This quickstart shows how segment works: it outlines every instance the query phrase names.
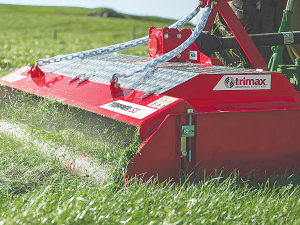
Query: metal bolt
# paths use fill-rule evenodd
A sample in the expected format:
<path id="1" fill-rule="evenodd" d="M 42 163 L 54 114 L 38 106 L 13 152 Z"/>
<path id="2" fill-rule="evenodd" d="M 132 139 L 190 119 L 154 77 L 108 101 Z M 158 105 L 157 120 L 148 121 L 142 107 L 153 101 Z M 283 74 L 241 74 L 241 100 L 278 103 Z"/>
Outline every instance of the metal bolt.
<path id="1" fill-rule="evenodd" d="M 186 136 L 187 135 L 190 133 L 190 130 L 188 129 L 184 129 L 183 132 Z"/>
<path id="2" fill-rule="evenodd" d="M 169 36 L 166 32 L 164 35 L 165 40 L 166 38 L 167 40 Z"/>
<path id="3" fill-rule="evenodd" d="M 187 113 L 189 114 L 193 114 L 194 112 L 194 110 L 192 109 L 187 109 Z"/>
<path id="4" fill-rule="evenodd" d="M 186 157 L 187 156 L 187 152 L 182 150 L 181 152 L 182 156 L 182 157 Z"/>
<path id="5" fill-rule="evenodd" d="M 177 38 L 179 39 L 183 36 L 181 34 L 177 34 Z"/>
<path id="6" fill-rule="evenodd" d="M 202 1 L 199 1 L 199 4 L 200 6 L 204 4 L 203 3 Z"/>
<path id="7" fill-rule="evenodd" d="M 181 58 L 181 54 L 179 54 L 178 53 L 177 58 Z"/>

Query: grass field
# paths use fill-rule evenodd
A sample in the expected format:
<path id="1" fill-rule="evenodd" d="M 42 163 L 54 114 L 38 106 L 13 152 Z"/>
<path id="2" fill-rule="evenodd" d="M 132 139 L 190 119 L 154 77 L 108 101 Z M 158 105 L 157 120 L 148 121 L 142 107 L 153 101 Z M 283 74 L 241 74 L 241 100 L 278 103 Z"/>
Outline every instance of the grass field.
<path id="1" fill-rule="evenodd" d="M 142 183 L 138 180 L 131 180 L 127 188 L 114 180 L 116 166 L 124 157 L 125 144 L 119 138 L 117 125 L 106 122 L 96 125 L 90 116 L 78 119 L 78 111 L 56 102 L 13 93 L 19 101 L 1 100 L 1 120 L 9 122 L 14 127 L 5 127 L 2 122 L 0 136 L 0 225 L 9 224 L 175 224 L 300 224 L 300 176 L 296 174 L 287 174 L 281 177 L 274 177 L 258 182 L 253 177 L 241 178 L 236 172 L 226 176 L 219 174 L 190 182 L 183 181 L 179 184 L 167 183 L 158 184 L 155 179 Z M 146 36 L 150 26 L 164 27 L 174 21 L 155 18 L 147 18 L 127 16 L 126 19 L 89 17 L 85 16 L 91 9 L 60 7 L 39 7 L 0 5 L 0 77 L 19 67 L 32 64 L 38 59 L 59 54 L 70 53 L 99 47 L 130 40 L 134 26 L 137 31 L 137 37 Z M 71 153 L 78 154 L 85 153 L 92 157 L 94 169 L 108 169 L 108 177 L 98 177 L 97 171 L 71 173 L 67 168 L 60 158 Z M 147 55 L 147 45 L 125 52 L 137 55 Z M 120 133 L 134 137 L 135 129 L 128 126 Z M 126 138 L 126 144 L 136 140 Z M 54 40 L 54 30 L 57 30 L 57 39 Z M 95 129 L 90 129 L 89 124 L 93 125 Z"/>
<path id="2" fill-rule="evenodd" d="M 0 35 L 0 67 L 2 68 L 1 75 L 5 75 L 10 70 L 26 65 L 34 64 L 35 60 L 38 59 L 65 53 L 71 53 L 105 46 L 131 40 L 133 35 L 133 26 L 136 30 L 136 37 L 142 37 L 147 35 L 150 26 L 155 26 L 160 27 L 167 26 L 173 23 L 173 20 L 163 19 L 152 17 L 147 18 L 141 17 L 130 17 L 125 19 L 111 18 L 89 17 L 85 15 L 94 10 L 82 8 L 56 7 L 44 7 L 1 5 L 0 8 L 0 26 L 1 30 Z M 126 53 L 147 56 L 147 46 L 143 46 L 136 49 L 126 51 Z M 54 31 L 57 31 L 57 39 L 54 41 Z"/>

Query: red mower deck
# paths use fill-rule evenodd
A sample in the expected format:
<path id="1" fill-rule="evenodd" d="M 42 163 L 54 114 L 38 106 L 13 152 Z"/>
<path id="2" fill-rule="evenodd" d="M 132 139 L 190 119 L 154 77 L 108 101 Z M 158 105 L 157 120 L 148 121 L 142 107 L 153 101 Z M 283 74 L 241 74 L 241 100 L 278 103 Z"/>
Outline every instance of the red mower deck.
<path id="1" fill-rule="evenodd" d="M 193 47 L 193 59 L 197 63 L 185 62 L 166 62 L 144 77 L 119 78 L 120 87 L 113 87 L 110 81 L 113 74 L 119 71 L 129 69 L 146 62 L 149 58 L 116 54 L 101 56 L 94 56 L 86 58 L 52 63 L 33 68 L 31 72 L 29 67 L 24 67 L 0 79 L 0 84 L 19 90 L 59 101 L 138 127 L 142 143 L 133 159 L 129 164 L 127 176 L 132 177 L 141 175 L 145 180 L 158 175 L 160 181 L 171 179 L 178 182 L 183 171 L 189 173 L 205 169 L 207 175 L 216 169 L 229 172 L 237 168 L 241 175 L 253 170 L 265 176 L 275 173 L 282 173 L 300 169 L 300 143 L 298 139 L 298 129 L 300 125 L 300 95 L 282 73 L 266 71 L 266 63 L 236 17 L 232 17 L 233 13 L 226 1 L 217 1 L 215 8 L 223 16 L 255 69 L 233 68 L 222 66 L 219 60 L 213 59 L 201 53 Z M 151 51 L 155 58 L 159 43 L 151 43 Z M 186 59 L 190 57 L 192 52 L 187 52 Z M 156 29 L 153 35 L 160 34 Z"/>
<path id="2" fill-rule="evenodd" d="M 145 179 L 159 174 L 160 181 L 171 178 L 178 182 L 183 165 L 190 172 L 194 169 L 206 169 L 208 173 L 217 168 L 229 170 L 240 168 L 244 174 L 255 168 L 262 173 L 268 170 L 268 174 L 276 172 L 283 172 L 287 169 L 294 169 L 299 167 L 300 145 L 297 141 L 297 130 L 300 124 L 300 96 L 282 73 L 258 72 L 256 70 L 232 68 L 221 66 L 205 66 L 187 63 L 167 63 L 160 67 L 155 74 L 141 85 L 137 91 L 122 87 L 123 95 L 112 99 L 110 91 L 110 84 L 105 84 L 95 81 L 99 79 L 105 79 L 105 68 L 97 76 L 83 83 L 69 82 L 71 77 L 66 66 L 62 67 L 57 62 L 54 67 L 49 65 L 44 67 L 44 75 L 32 78 L 25 67 L 1 78 L 1 83 L 9 87 L 60 101 L 136 126 L 140 128 L 140 137 L 143 141 L 128 171 L 128 176 L 143 174 Z M 110 62 L 116 68 L 139 63 L 146 58 L 121 55 L 111 55 L 103 57 L 96 57 L 92 60 L 102 63 Z M 194 136 L 185 138 L 192 140 L 186 142 L 187 157 L 182 157 L 182 138 L 185 128 L 189 123 L 190 115 Z M 157 78 L 161 77 L 160 73 L 165 73 L 171 80 L 160 79 L 155 89 L 159 89 L 158 94 L 152 94 L 147 90 L 149 82 L 153 86 Z M 188 114 L 188 109 L 192 109 L 193 114 Z M 76 73 L 72 64 L 72 73 Z M 89 67 L 88 62 L 83 63 Z M 56 72 L 46 72 L 51 70 Z"/>

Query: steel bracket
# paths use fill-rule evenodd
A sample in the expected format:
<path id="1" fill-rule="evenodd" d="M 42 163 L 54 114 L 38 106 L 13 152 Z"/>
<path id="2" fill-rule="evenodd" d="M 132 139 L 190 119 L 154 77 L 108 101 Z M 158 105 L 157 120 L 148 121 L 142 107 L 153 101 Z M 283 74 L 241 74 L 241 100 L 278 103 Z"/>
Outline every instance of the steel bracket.
<path id="1" fill-rule="evenodd" d="M 187 138 L 190 138 L 195 136 L 195 125 L 183 125 L 181 129 L 181 157 L 186 157 L 188 155 L 187 148 Z M 189 152 L 189 160 L 191 163 L 191 149 Z M 190 144 L 189 142 L 189 147 L 191 147 Z M 191 124 L 191 120 L 190 118 L 190 122 Z M 191 114 L 190 117 L 191 119 Z"/>
<path id="2" fill-rule="evenodd" d="M 182 137 L 194 137 L 195 135 L 195 126 L 193 125 L 183 125 L 182 128 Z"/>

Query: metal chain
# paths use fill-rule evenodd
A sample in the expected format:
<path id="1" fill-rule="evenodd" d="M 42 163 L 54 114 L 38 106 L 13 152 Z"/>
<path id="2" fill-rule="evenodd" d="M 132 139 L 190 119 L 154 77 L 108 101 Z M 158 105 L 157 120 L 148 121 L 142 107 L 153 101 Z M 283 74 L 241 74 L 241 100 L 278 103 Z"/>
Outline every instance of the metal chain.
<path id="1" fill-rule="evenodd" d="M 119 73 L 114 74 L 112 78 L 117 83 L 120 77 L 121 78 L 127 78 L 135 75 L 138 76 L 145 76 L 146 74 L 155 70 L 156 66 L 168 61 L 181 53 L 189 47 L 198 37 L 202 32 L 206 25 L 209 16 L 212 10 L 212 7 L 207 6 L 201 10 L 201 16 L 197 25 L 194 31 L 190 37 L 184 42 L 179 46 L 171 51 L 155 59 L 136 67 Z"/>
<path id="2" fill-rule="evenodd" d="M 125 50 L 136 47 L 142 45 L 147 44 L 149 38 L 150 37 L 147 36 L 140 38 L 130 41 L 113 45 L 94 49 L 75 53 L 63 55 L 59 55 L 54 57 L 44 59 L 40 59 L 36 61 L 36 65 L 42 65 L 42 64 L 58 62 L 65 60 L 71 60 L 75 58 L 80 58 L 82 59 L 93 56 L 97 56 L 116 52 Z M 170 28 L 174 28 L 178 29 L 186 24 L 197 15 L 200 9 L 200 7 L 198 6 L 188 14 L 182 19 L 168 27 Z"/>

